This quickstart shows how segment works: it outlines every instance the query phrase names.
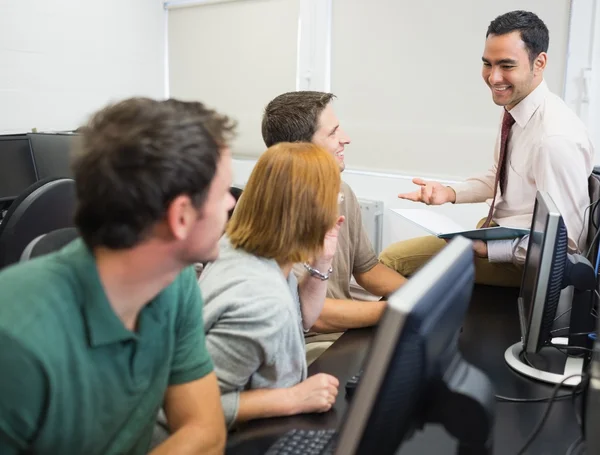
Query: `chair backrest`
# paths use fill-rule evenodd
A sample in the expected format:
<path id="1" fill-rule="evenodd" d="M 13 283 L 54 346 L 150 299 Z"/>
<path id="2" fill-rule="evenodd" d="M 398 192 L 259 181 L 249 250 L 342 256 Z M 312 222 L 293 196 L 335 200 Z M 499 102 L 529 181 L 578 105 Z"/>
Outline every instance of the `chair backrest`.
<path id="1" fill-rule="evenodd" d="M 12 203 L 0 225 L 0 269 L 19 261 L 24 250 L 30 242 L 41 235 L 58 229 L 74 226 L 74 214 L 76 201 L 74 180 L 65 178 L 47 178 L 32 185 Z"/>
<path id="2" fill-rule="evenodd" d="M 236 203 L 236 205 L 243 191 L 242 189 L 234 186 L 233 186 L 231 187 L 230 188 L 230 192 L 235 199 Z M 228 215 L 228 219 L 230 219 L 233 214 L 234 208 L 235 210 L 235 204 L 234 207 L 229 211 Z"/>
<path id="3" fill-rule="evenodd" d="M 55 230 L 40 236 L 31 241 L 24 250 L 21 256 L 21 261 L 25 261 L 30 259 L 57 251 L 78 237 L 78 233 L 77 228 L 72 227 Z"/>
<path id="4" fill-rule="evenodd" d="M 598 251 L 598 240 L 597 236 L 600 225 L 600 202 L 600 175 L 594 172 L 593 171 L 588 180 L 588 188 L 591 204 L 588 219 L 588 232 L 586 242 L 587 247 L 590 248 L 590 253 L 589 257 L 592 263 L 595 264 L 596 258 Z"/>

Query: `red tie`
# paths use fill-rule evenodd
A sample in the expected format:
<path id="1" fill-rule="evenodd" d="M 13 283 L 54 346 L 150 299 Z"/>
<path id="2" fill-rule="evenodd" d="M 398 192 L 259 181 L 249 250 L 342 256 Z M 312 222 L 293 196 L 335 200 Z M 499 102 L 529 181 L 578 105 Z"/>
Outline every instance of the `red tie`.
<path id="1" fill-rule="evenodd" d="M 505 111 L 502 123 L 501 136 L 501 140 L 498 163 L 494 189 L 493 199 L 486 219 L 481 227 L 484 228 L 489 227 L 492 220 L 492 218 L 498 187 L 500 187 L 501 194 L 503 194 L 506 188 L 506 153 L 509 133 L 511 128 L 515 121 L 508 111 Z"/>

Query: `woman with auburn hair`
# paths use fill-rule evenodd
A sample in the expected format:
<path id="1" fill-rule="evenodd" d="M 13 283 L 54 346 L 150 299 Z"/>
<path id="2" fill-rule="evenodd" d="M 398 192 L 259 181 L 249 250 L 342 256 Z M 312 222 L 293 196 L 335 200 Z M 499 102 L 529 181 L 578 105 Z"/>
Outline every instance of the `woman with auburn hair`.
<path id="1" fill-rule="evenodd" d="M 338 231 L 344 217 L 338 217 L 338 200 L 340 188 L 339 168 L 334 158 L 318 146 L 306 143 L 280 143 L 268 149 L 258 160 L 221 240 L 219 258 L 206 267 L 199 281 L 205 301 L 204 318 L 207 348 L 213 360 L 221 391 L 221 399 L 228 427 L 236 423 L 258 418 L 328 411 L 335 401 L 339 382 L 332 375 L 320 374 L 307 378 L 304 334 L 316 321 L 323 307 L 331 265 L 336 248 Z M 291 272 L 294 263 L 304 263 L 309 273 L 306 279 L 312 281 L 299 292 L 296 276 Z"/>

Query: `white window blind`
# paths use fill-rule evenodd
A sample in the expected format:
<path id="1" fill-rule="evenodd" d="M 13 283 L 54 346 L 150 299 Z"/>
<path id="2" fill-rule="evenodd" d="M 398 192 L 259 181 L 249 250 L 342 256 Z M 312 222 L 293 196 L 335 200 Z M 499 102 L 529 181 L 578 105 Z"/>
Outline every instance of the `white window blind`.
<path id="1" fill-rule="evenodd" d="M 261 120 L 265 105 L 274 97 L 284 92 L 296 90 L 296 76 L 299 6 L 297 0 L 247 0 L 243 1 L 209 3 L 169 10 L 168 33 L 169 77 L 170 97 L 201 101 L 239 121 L 238 136 L 232 147 L 235 156 L 259 156 L 265 149 L 261 134 Z"/>

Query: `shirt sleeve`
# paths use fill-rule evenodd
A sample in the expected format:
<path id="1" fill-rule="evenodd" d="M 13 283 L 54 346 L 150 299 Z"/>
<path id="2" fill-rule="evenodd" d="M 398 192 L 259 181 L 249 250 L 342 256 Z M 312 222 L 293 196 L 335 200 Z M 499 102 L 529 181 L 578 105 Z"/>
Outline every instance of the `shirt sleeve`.
<path id="1" fill-rule="evenodd" d="M 206 334 L 207 346 L 213 361 L 221 392 L 221 401 L 227 424 L 230 429 L 237 417 L 239 406 L 240 393 L 246 389 L 254 373 L 258 371 L 261 365 L 274 363 L 278 350 L 278 333 L 283 323 L 281 319 L 281 302 L 271 296 L 258 292 L 247 292 L 243 298 L 238 291 L 235 295 L 229 295 L 227 291 L 211 301 L 207 308 L 221 313 L 215 319 L 212 314 L 209 319 L 214 320 Z"/>
<path id="2" fill-rule="evenodd" d="M 494 189 L 494 185 L 496 177 L 497 164 L 495 163 L 485 174 L 469 178 L 463 182 L 457 183 L 449 186 L 455 191 L 456 195 L 455 203 L 475 203 L 484 202 L 488 199 L 493 198 Z"/>
<path id="3" fill-rule="evenodd" d="M 585 239 L 584 233 L 585 229 L 584 208 L 589 204 L 588 179 L 592 167 L 590 154 L 574 140 L 565 136 L 549 136 L 543 142 L 534 161 L 534 176 L 537 189 L 548 192 L 562 216 L 567 228 L 569 253 L 579 252 L 578 246 L 580 237 Z"/>
<path id="4" fill-rule="evenodd" d="M 490 262 L 496 262 L 513 263 L 517 265 L 522 265 L 525 261 L 529 239 L 529 235 L 511 240 L 501 240 L 489 241 L 487 242 L 488 252 L 488 258 Z"/>
<path id="5" fill-rule="evenodd" d="M 180 304 L 176 322 L 176 340 L 175 351 L 172 362 L 169 384 L 174 385 L 189 382 L 203 377 L 213 371 L 213 365 L 206 346 L 203 324 L 202 301 L 194 270 L 190 266 L 178 278 L 181 282 L 181 292 L 184 301 Z"/>
<path id="6" fill-rule="evenodd" d="M 26 452 L 30 447 L 41 423 L 44 413 L 44 409 L 48 396 L 48 388 L 47 377 L 43 367 L 32 353 L 11 337 L 5 334 L 0 333 L 0 388 L 0 453 L 4 455 L 14 455 Z"/>
<path id="7" fill-rule="evenodd" d="M 378 261 L 369 238 L 364 227 L 362 220 L 362 216 L 359 202 L 351 188 L 345 195 L 347 199 L 348 214 L 352 214 L 352 219 L 347 221 L 353 224 L 355 234 L 351 240 L 354 242 L 355 253 L 354 262 L 352 265 L 352 274 L 358 274 L 367 272 L 377 265 Z"/>

